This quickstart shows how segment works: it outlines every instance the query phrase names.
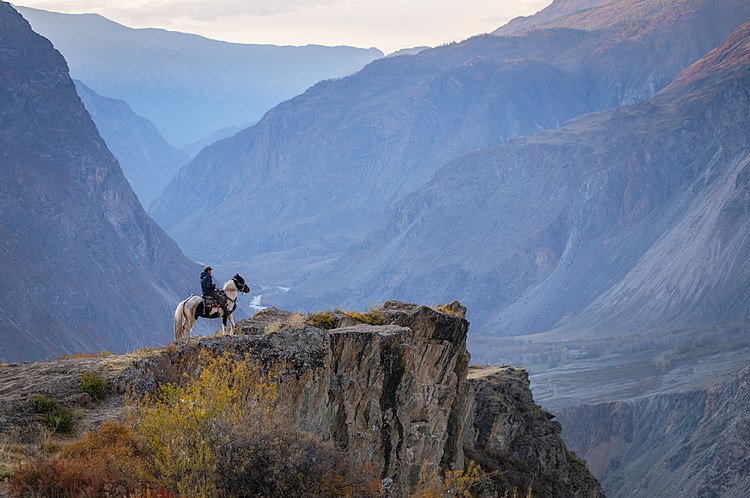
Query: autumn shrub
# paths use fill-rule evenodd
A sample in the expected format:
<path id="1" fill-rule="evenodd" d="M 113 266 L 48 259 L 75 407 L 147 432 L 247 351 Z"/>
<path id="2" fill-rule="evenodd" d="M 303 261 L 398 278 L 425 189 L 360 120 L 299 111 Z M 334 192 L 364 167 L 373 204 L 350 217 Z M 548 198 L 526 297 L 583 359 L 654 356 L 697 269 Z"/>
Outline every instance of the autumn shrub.
<path id="1" fill-rule="evenodd" d="M 74 413 L 71 409 L 66 407 L 56 400 L 42 395 L 37 395 L 32 398 L 32 404 L 36 413 L 40 414 L 43 422 L 55 432 L 60 433 L 69 433 L 74 429 L 75 423 L 75 417 Z"/>
<path id="2" fill-rule="evenodd" d="M 378 310 L 376 309 L 372 309 L 365 313 L 353 311 L 344 311 L 336 308 L 335 312 L 345 315 L 351 318 L 360 322 L 372 325 L 383 325 L 383 319 Z"/>
<path id="3" fill-rule="evenodd" d="M 307 320 L 312 326 L 323 329 L 328 330 L 332 329 L 334 326 L 334 319 L 330 312 L 316 312 L 318 313 L 313 313 L 308 316 Z"/>
<path id="4" fill-rule="evenodd" d="M 442 478 L 435 471 L 431 472 L 427 462 L 424 462 L 421 470 L 419 483 L 414 492 L 410 494 L 410 498 L 439 498 L 449 496 L 460 498 L 471 498 L 482 496 L 485 485 L 489 480 L 491 476 L 485 474 L 477 463 L 471 460 L 467 460 L 463 469 L 447 471 Z"/>
<path id="5" fill-rule="evenodd" d="M 202 361 L 206 364 L 197 378 L 180 385 L 168 384 L 140 400 L 131 402 L 131 410 L 137 432 L 143 436 L 154 465 L 152 480 L 179 496 L 201 497 L 222 496 L 216 479 L 217 467 L 217 449 L 233 427 L 240 426 L 251 420 L 267 420 L 273 412 L 277 397 L 277 386 L 258 364 L 248 359 L 237 360 L 229 355 L 211 357 L 206 356 Z"/>
<path id="6" fill-rule="evenodd" d="M 79 385 L 82 391 L 88 393 L 91 398 L 96 401 L 102 399 L 108 390 L 109 387 L 106 381 L 96 372 L 85 372 L 81 377 Z"/>
<path id="7" fill-rule="evenodd" d="M 336 446 L 298 428 L 277 403 L 278 389 L 273 372 L 268 373 L 256 362 L 247 357 L 238 359 L 229 355 L 213 357 L 203 352 L 204 367 L 197 378 L 178 384 L 166 385 L 140 400 L 131 400 L 131 415 L 135 429 L 143 438 L 153 464 L 149 481 L 181 497 L 214 497 L 359 496 L 364 497 L 379 496 L 382 490 L 377 476 L 365 465 L 355 464 Z"/>
<path id="8" fill-rule="evenodd" d="M 355 464 L 348 456 L 331 441 L 324 442 L 319 438 L 301 430 L 296 426 L 283 423 L 281 417 L 273 419 L 257 419 L 248 424 L 233 427 L 217 448 L 217 468 L 218 488 L 222 495 L 241 498 L 250 497 L 373 497 L 382 496 L 383 490 L 378 477 L 371 466 Z"/>
<path id="9" fill-rule="evenodd" d="M 7 488 L 11 496 L 28 496 L 93 498 L 100 497 L 144 496 L 150 492 L 145 477 L 150 471 L 150 461 L 134 431 L 130 427 L 114 422 L 106 422 L 98 431 L 86 433 L 84 438 L 64 447 L 54 456 L 44 454 L 28 462 L 23 463 L 7 480 Z"/>

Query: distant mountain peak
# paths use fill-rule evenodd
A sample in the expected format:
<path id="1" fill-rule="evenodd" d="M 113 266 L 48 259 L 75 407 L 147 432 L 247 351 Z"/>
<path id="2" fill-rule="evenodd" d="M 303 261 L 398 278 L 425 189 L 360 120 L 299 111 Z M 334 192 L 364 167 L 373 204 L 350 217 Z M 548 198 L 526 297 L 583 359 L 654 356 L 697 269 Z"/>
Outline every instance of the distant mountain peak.
<path id="1" fill-rule="evenodd" d="M 268 44 L 243 44 L 210 39 L 203 36 L 154 28 L 130 28 L 98 15 L 63 14 L 35 9 L 19 8 L 34 30 L 49 39 L 66 59 L 73 76 L 101 95 L 126 101 L 136 113 L 154 123 L 167 141 L 178 147 L 190 144 L 220 129 L 256 121 L 273 106 L 300 93 L 321 80 L 349 75 L 384 55 L 380 50 L 342 46 L 330 47 L 316 45 L 296 46 L 280 46 Z"/>

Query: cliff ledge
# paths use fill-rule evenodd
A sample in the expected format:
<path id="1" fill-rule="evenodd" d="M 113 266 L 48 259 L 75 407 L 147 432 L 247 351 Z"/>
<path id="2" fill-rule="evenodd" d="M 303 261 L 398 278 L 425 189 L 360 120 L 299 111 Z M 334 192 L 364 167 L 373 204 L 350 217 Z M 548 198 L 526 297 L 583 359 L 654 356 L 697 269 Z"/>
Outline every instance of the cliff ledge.
<path id="1" fill-rule="evenodd" d="M 35 420 L 30 400 L 36 394 L 48 395 L 77 410 L 79 432 L 95 427 L 104 420 L 121 417 L 124 392 L 147 393 L 161 383 L 177 381 L 186 374 L 193 376 L 201 370 L 202 351 L 250 357 L 280 373 L 280 398 L 300 427 L 323 438 L 332 439 L 358 460 L 372 463 L 392 497 L 407 496 L 418 483 L 423 464 L 438 472 L 462 467 L 467 456 L 492 473 L 495 487 L 488 494 L 531 485 L 535 496 L 603 497 L 599 484 L 580 460 L 567 450 L 560 436 L 560 424 L 533 402 L 526 371 L 509 367 L 481 370 L 470 368 L 466 340 L 469 324 L 463 317 L 466 309 L 455 303 L 434 308 L 390 301 L 376 312 L 364 315 L 327 312 L 324 329 L 310 325 L 312 318 L 273 309 L 239 322 L 237 337 L 199 337 L 181 341 L 165 348 L 118 355 L 66 359 L 56 361 L 8 365 L 0 369 L 0 432 L 20 434 Z M 114 388 L 103 402 L 93 403 L 77 389 L 81 374 L 96 371 Z"/>

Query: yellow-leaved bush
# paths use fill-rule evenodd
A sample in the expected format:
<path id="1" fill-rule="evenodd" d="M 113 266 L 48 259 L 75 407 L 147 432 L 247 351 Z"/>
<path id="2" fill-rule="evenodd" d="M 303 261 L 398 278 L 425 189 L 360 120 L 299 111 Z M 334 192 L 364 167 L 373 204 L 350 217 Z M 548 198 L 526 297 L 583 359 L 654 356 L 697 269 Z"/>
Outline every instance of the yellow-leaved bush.
<path id="1" fill-rule="evenodd" d="M 142 435 L 152 458 L 156 474 L 150 479 L 182 496 L 215 496 L 219 494 L 215 477 L 218 467 L 218 451 L 224 438 L 233 428 L 249 421 L 264 422 L 275 412 L 279 387 L 257 363 L 247 358 L 239 360 L 228 354 L 212 357 L 202 351 L 203 358 L 200 362 L 205 364 L 198 377 L 182 384 L 164 384 L 153 393 L 131 403 L 130 417 L 137 432 Z"/>
<path id="2" fill-rule="evenodd" d="M 368 462 L 356 462 L 333 442 L 301 430 L 278 401 L 280 376 L 268 372 L 251 357 L 225 354 L 217 356 L 203 351 L 197 363 L 204 366 L 195 377 L 186 376 L 177 383 L 163 385 L 143 397 L 132 396 L 127 402 L 126 423 L 107 422 L 99 430 L 88 433 L 81 440 L 62 446 L 56 454 L 46 454 L 18 466 L 7 482 L 11 496 L 167 498 L 260 497 L 378 497 L 384 492 L 378 477 Z"/>
<path id="3" fill-rule="evenodd" d="M 271 497 L 298 496 L 323 497 L 346 496 L 369 497 L 381 496 L 383 489 L 375 473 L 367 462 L 354 462 L 331 441 L 323 441 L 315 435 L 302 431 L 280 403 L 277 378 L 273 371 L 267 372 L 250 357 L 239 358 L 226 354 L 202 359 L 200 363 L 205 365 L 197 377 L 181 384 L 165 384 L 154 393 L 132 403 L 131 416 L 136 432 L 142 436 L 152 460 L 154 473 L 148 478 L 156 488 L 162 488 L 179 497 Z"/>

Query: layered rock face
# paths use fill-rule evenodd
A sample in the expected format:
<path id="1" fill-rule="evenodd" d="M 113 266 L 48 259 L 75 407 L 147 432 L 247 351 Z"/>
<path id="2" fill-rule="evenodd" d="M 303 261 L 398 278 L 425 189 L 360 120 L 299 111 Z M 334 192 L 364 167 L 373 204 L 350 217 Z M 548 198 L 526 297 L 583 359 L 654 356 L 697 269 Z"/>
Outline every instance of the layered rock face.
<path id="1" fill-rule="evenodd" d="M 64 60 L 48 41 L 32 31 L 29 25 L 7 2 L 0 2 L 0 214 L 0 273 L 4 282 L 0 294 L 0 358 L 7 360 L 44 358 L 67 353 L 108 350 L 121 351 L 168 340 L 169 333 L 154 317 L 170 316 L 179 296 L 189 294 L 198 269 L 183 255 L 175 243 L 146 215 L 77 95 Z"/>
<path id="2" fill-rule="evenodd" d="M 490 369 L 488 374 L 471 372 L 468 379 L 469 392 L 471 400 L 469 422 L 464 440 L 465 457 L 479 462 L 487 471 L 498 472 L 496 479 L 501 488 L 517 487 L 523 489 L 529 472 L 534 475 L 533 488 L 534 496 L 587 496 L 594 497 L 601 496 L 601 490 L 583 461 L 567 450 L 561 436 L 562 428 L 553 415 L 539 407 L 533 400 L 527 371 L 510 367 Z M 566 439 L 572 441 L 581 436 L 577 434 Z"/>
<path id="3" fill-rule="evenodd" d="M 463 392 L 460 388 L 467 375 L 468 357 L 465 346 L 468 321 L 423 307 L 388 302 L 382 311 L 383 326 L 360 324 L 340 327 L 327 332 L 313 327 L 269 334 L 258 333 L 269 320 L 280 316 L 269 311 L 257 321 L 244 320 L 239 323 L 240 330 L 255 334 L 228 341 L 221 339 L 203 339 L 158 358 L 156 363 L 144 363 L 144 374 L 160 383 L 178 380 L 181 374 L 193 364 L 200 349 L 207 348 L 214 352 L 250 353 L 268 366 L 284 364 L 286 370 L 280 396 L 302 428 L 327 439 L 334 439 L 360 462 L 369 461 L 394 490 L 395 496 L 402 496 L 418 483 L 422 465 L 426 460 L 430 470 L 459 468 L 464 464 L 461 442 L 462 427 L 451 425 L 466 418 L 465 414 L 455 412 L 468 406 L 459 399 Z"/>
<path id="4" fill-rule="evenodd" d="M 609 496 L 625 497 L 676 496 L 746 497 L 750 491 L 750 477 L 747 471 L 750 466 L 750 417 L 746 408 L 750 402 L 750 368 L 746 368 L 710 387 L 640 397 L 628 400 L 578 406 L 561 410 L 558 415 L 565 428 L 564 438 L 575 451 L 589 462 L 592 472 L 600 478 Z"/>
<path id="5" fill-rule="evenodd" d="M 391 496 L 405 496 L 418 485 L 422 465 L 436 471 L 463 468 L 465 453 L 489 470 L 513 471 L 497 474 L 496 491 L 529 485 L 542 496 L 602 496 L 597 481 L 570 455 L 559 437 L 559 426 L 532 401 L 525 372 L 505 368 L 467 382 L 468 356 L 465 347 L 468 323 L 464 318 L 420 306 L 388 301 L 378 315 L 382 325 L 367 325 L 345 317 L 336 320 L 337 327 L 328 331 L 310 326 L 293 326 L 279 332 L 262 333 L 270 324 L 291 314 L 271 310 L 239 323 L 242 336 L 196 338 L 178 343 L 174 348 L 128 357 L 110 357 L 38 364 L 14 365 L 5 368 L 0 383 L 2 429 L 6 431 L 14 413 L 31 410 L 27 399 L 32 393 L 46 390 L 62 372 L 74 379 L 76 369 L 97 370 L 121 391 L 132 388 L 143 393 L 162 383 L 178 381 L 186 374 L 194 375 L 199 371 L 206 352 L 236 354 L 239 362 L 247 354 L 280 373 L 280 400 L 303 429 L 334 441 L 360 462 L 368 462 L 379 474 Z M 18 388 L 26 381 L 26 390 Z"/>

